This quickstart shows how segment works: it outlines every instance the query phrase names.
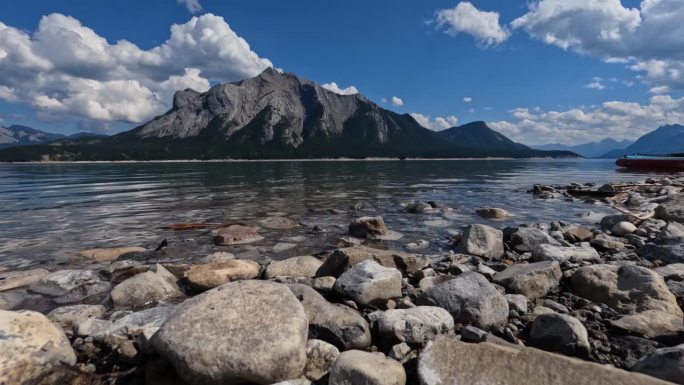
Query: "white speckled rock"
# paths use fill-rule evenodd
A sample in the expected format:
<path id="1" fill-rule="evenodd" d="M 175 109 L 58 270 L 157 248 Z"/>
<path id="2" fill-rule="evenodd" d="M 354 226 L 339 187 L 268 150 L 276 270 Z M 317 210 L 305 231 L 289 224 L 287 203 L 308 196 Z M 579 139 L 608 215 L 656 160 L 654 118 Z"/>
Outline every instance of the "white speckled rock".
<path id="1" fill-rule="evenodd" d="M 338 293 L 344 296 L 352 299 L 359 304 L 366 306 L 383 302 L 389 299 L 401 297 L 402 277 L 401 273 L 398 269 L 385 267 L 372 260 L 366 260 L 354 266 L 339 277 L 335 283 L 334 290 Z"/>
<path id="2" fill-rule="evenodd" d="M 371 353 L 355 350 L 351 350 L 342 353 L 335 362 L 331 371 L 329 381 L 329 385 L 405 385 L 406 381 L 406 374 L 402 365 L 396 361 L 390 359 L 379 353 Z"/>
<path id="3" fill-rule="evenodd" d="M 377 322 L 380 336 L 392 342 L 405 342 L 411 345 L 423 345 L 437 336 L 445 334 L 452 334 L 454 330 L 454 321 L 452 316 L 444 309 L 432 306 L 419 306 L 409 309 L 394 309 L 383 312 L 380 316 Z"/>

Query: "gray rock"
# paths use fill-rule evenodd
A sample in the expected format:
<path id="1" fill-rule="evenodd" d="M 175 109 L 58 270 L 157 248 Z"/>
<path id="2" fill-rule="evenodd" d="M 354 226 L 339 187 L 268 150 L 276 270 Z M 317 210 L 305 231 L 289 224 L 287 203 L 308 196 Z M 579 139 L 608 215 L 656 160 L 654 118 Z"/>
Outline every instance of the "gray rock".
<path id="1" fill-rule="evenodd" d="M 65 374 L 61 370 L 62 364 L 71 365 L 76 364 L 76 357 L 63 331 L 42 314 L 31 311 L 8 311 L 0 310 L 0 374 L 0 383 L 9 385 L 14 384 L 22 385 L 35 384 L 61 384 Z"/>
<path id="2" fill-rule="evenodd" d="M 570 278 L 570 288 L 573 294 L 595 302 L 603 303 L 624 314 L 631 314 L 648 310 L 659 310 L 677 316 L 682 316 L 682 311 L 677 304 L 675 297 L 668 289 L 662 277 L 652 270 L 637 266 L 604 265 L 583 266 L 574 272 Z"/>
<path id="3" fill-rule="evenodd" d="M 444 309 L 438 307 L 426 306 L 418 306 L 410 309 L 398 309 L 388 310 L 382 313 L 377 322 L 379 335 L 387 340 L 394 342 L 405 342 L 411 345 L 417 345 L 422 346 L 439 335 L 448 334 L 452 334 L 454 330 L 454 321 L 452 316 Z"/>
<path id="4" fill-rule="evenodd" d="M 300 377 L 306 364 L 306 346 L 308 327 L 308 319 L 302 305 L 285 285 L 267 281 L 244 280 L 228 283 L 185 301 L 154 336 L 152 342 L 156 351 L 173 364 L 179 375 L 190 384 L 216 384 L 253 382 L 259 384 L 269 384 Z"/>
<path id="5" fill-rule="evenodd" d="M 487 343 L 469 344 L 447 337 L 440 337 L 425 348 L 419 357 L 418 368 L 418 377 L 421 385 L 487 384 L 506 385 L 612 385 L 616 384 L 627 385 L 666 385 L 667 383 L 650 377 L 618 369 L 611 366 L 598 364 L 531 348 L 516 349 Z"/>
<path id="6" fill-rule="evenodd" d="M 169 317 L 175 313 L 178 307 L 176 304 L 172 306 L 161 306 L 148 309 L 137 312 L 129 312 L 121 314 L 121 316 L 117 316 L 113 313 L 109 320 L 113 322 L 107 333 L 116 336 L 125 337 L 141 335 L 148 341 L 149 341 Z"/>
<path id="7" fill-rule="evenodd" d="M 90 318 L 89 319 L 79 322 L 75 328 L 76 335 L 83 337 L 91 336 L 96 338 L 104 335 L 108 332 L 112 325 L 112 321 Z"/>
<path id="8" fill-rule="evenodd" d="M 110 289 L 110 284 L 106 281 L 96 272 L 92 270 L 61 270 L 44 276 L 36 283 L 31 286 L 30 290 L 34 292 L 54 297 L 58 297 L 55 301 L 59 303 L 78 302 L 89 297 L 105 293 Z"/>
<path id="9" fill-rule="evenodd" d="M 484 257 L 490 259 L 500 259 L 504 252 L 503 239 L 503 232 L 497 229 L 484 225 L 477 224 L 466 227 L 457 248 L 457 252 Z"/>
<path id="10" fill-rule="evenodd" d="M 542 302 L 542 306 L 551 309 L 555 312 L 564 314 L 568 314 L 570 312 L 568 308 L 565 306 L 555 301 L 548 299 L 544 299 Z"/>
<path id="11" fill-rule="evenodd" d="M 547 244 L 561 246 L 561 243 L 543 231 L 536 228 L 528 227 L 521 227 L 511 235 L 510 244 L 515 251 L 521 253 L 534 251 L 540 244 Z"/>
<path id="12" fill-rule="evenodd" d="M 349 385 L 353 384 L 364 385 L 405 385 L 406 381 L 406 372 L 401 364 L 378 353 L 370 353 L 356 350 L 344 351 L 335 362 L 331 371 L 329 381 L 329 385 Z"/>
<path id="13" fill-rule="evenodd" d="M 549 292 L 558 288 L 562 274 L 558 261 L 545 261 L 534 263 L 513 265 L 498 273 L 494 277 L 494 282 L 503 286 L 511 293 L 524 295 L 530 299 L 535 299 L 543 297 Z"/>
<path id="14" fill-rule="evenodd" d="M 675 222 L 684 223 L 684 194 L 678 194 L 672 196 L 665 202 L 660 204 L 655 210 L 655 217 L 670 222 Z"/>
<path id="15" fill-rule="evenodd" d="M 205 256 L 198 260 L 198 263 L 203 264 L 215 262 L 221 262 L 229 260 L 233 260 L 236 259 L 235 255 L 231 253 L 225 252 L 215 252 Z"/>
<path id="16" fill-rule="evenodd" d="M 317 271 L 323 263 L 322 261 L 312 256 L 300 256 L 278 261 L 271 262 L 266 268 L 264 274 L 265 278 L 270 279 L 279 276 L 302 277 L 315 277 Z"/>
<path id="17" fill-rule="evenodd" d="M 310 385 L 313 383 L 307 379 L 303 379 L 298 379 L 282 381 L 271 385 Z"/>
<path id="18" fill-rule="evenodd" d="M 389 230 L 386 226 L 382 217 L 378 216 L 376 217 L 362 217 L 352 221 L 349 225 L 349 231 L 350 235 L 360 238 L 372 238 L 389 234 Z"/>
<path id="19" fill-rule="evenodd" d="M 507 321 L 509 311 L 508 304 L 505 297 L 484 277 L 478 273 L 472 272 L 466 272 L 453 279 L 428 289 L 418 298 L 418 305 L 438 306 L 447 310 L 453 317 L 455 322 L 471 324 L 484 329 L 502 325 Z"/>
<path id="20" fill-rule="evenodd" d="M 569 355 L 584 357 L 588 357 L 591 348 L 589 343 L 587 330 L 579 320 L 571 316 L 563 314 L 543 314 L 536 317 L 532 325 L 530 333 L 530 343 L 534 346 L 544 349 Z"/>
<path id="21" fill-rule="evenodd" d="M 167 301 L 179 298 L 183 296 L 175 282 L 176 278 L 169 272 L 158 264 L 156 272 L 150 271 L 139 274 L 124 281 L 113 288 L 110 294 L 114 305 L 119 308 L 141 308 L 159 302 Z"/>
<path id="22" fill-rule="evenodd" d="M 684 281 L 684 263 L 676 263 L 674 264 L 670 264 L 666 266 L 654 269 L 658 274 L 662 276 L 665 280 Z"/>
<path id="23" fill-rule="evenodd" d="M 591 247 L 589 243 L 584 242 L 574 246 L 561 246 L 546 244 L 541 244 L 533 251 L 532 258 L 536 261 L 550 261 L 554 260 L 560 263 L 567 262 L 579 263 L 584 262 L 599 262 L 601 259 L 597 251 Z"/>
<path id="24" fill-rule="evenodd" d="M 323 340 L 332 344 L 341 350 L 356 349 L 365 349 L 371 345 L 371 337 L 368 322 L 355 310 L 343 305 L 330 303 L 311 287 L 301 284 L 288 285 L 290 289 L 302 304 L 309 319 L 309 338 Z"/>
<path id="25" fill-rule="evenodd" d="M 366 306 L 381 303 L 389 299 L 401 297 L 402 277 L 401 273 L 398 269 L 385 267 L 372 260 L 366 260 L 356 265 L 341 275 L 336 281 L 334 288 L 336 292 L 348 298 L 352 299 L 357 303 Z"/>
<path id="26" fill-rule="evenodd" d="M 677 222 L 670 222 L 665 226 L 659 234 L 661 238 L 684 237 L 684 224 Z"/>
<path id="27" fill-rule="evenodd" d="M 528 300 L 526 296 L 519 294 L 506 294 L 505 297 L 509 306 L 509 310 L 514 310 L 520 314 L 525 314 L 528 310 Z"/>
<path id="28" fill-rule="evenodd" d="M 27 298 L 23 293 L 17 292 L 0 292 L 0 310 L 14 310 L 20 308 L 24 303 Z"/>
<path id="29" fill-rule="evenodd" d="M 46 315 L 52 321 L 67 331 L 71 331 L 78 324 L 89 319 L 96 318 L 102 318 L 107 310 L 101 305 L 72 305 L 56 308 Z"/>
<path id="30" fill-rule="evenodd" d="M 624 222 L 619 222 L 612 227 L 611 229 L 611 233 L 617 236 L 622 237 L 635 232 L 637 228 L 635 225 L 630 222 L 622 221 Z"/>
<path id="31" fill-rule="evenodd" d="M 433 210 L 433 207 L 429 204 L 425 202 L 417 201 L 412 203 L 411 203 L 406 206 L 406 211 L 410 213 L 416 213 L 414 214 L 422 213 Z"/>
<path id="32" fill-rule="evenodd" d="M 436 276 L 426 277 L 420 280 L 418 285 L 419 289 L 424 291 L 434 286 L 450 280 L 456 277 L 452 275 L 447 274 L 445 275 L 440 275 Z"/>
<path id="33" fill-rule="evenodd" d="M 624 249 L 625 245 L 622 241 L 617 238 L 610 236 L 606 234 L 600 234 L 590 241 L 590 245 L 595 248 L 601 251 L 620 251 Z"/>
<path id="34" fill-rule="evenodd" d="M 648 374 L 648 375 L 678 384 L 684 384 L 684 343 L 673 347 L 656 349 L 655 351 L 639 360 L 632 368 L 633 371 Z"/>
<path id="35" fill-rule="evenodd" d="M 593 235 L 592 231 L 584 227 L 576 225 L 572 225 L 567 227 L 563 232 L 563 236 L 565 240 L 571 243 L 588 242 L 592 239 L 594 235 Z"/>
<path id="36" fill-rule="evenodd" d="M 325 293 L 331 293 L 334 289 L 334 285 L 336 281 L 336 277 L 328 276 L 327 277 L 323 276 L 324 277 L 318 277 L 313 279 L 311 287 L 320 292 Z"/>
<path id="37" fill-rule="evenodd" d="M 386 267 L 396 267 L 410 276 L 418 272 L 425 267 L 429 265 L 430 261 L 426 258 L 419 257 L 414 254 L 407 253 L 390 250 L 383 250 L 358 245 L 354 246 L 336 249 L 323 263 L 316 273 L 316 277 L 327 276 L 338 277 L 346 270 L 355 265 L 369 259 L 373 260 Z"/>
<path id="38" fill-rule="evenodd" d="M 600 223 L 601 229 L 605 231 L 609 231 L 617 224 L 621 222 L 629 222 L 631 218 L 629 215 L 621 214 L 617 214 L 615 215 L 609 215 L 602 218 Z"/>
<path id="39" fill-rule="evenodd" d="M 652 310 L 648 310 L 643 312 L 624 316 L 618 319 L 610 321 L 611 325 L 619 329 L 651 339 L 655 339 L 675 337 L 680 335 L 684 337 L 684 323 L 681 317 L 659 311 Z"/>
<path id="40" fill-rule="evenodd" d="M 641 257 L 652 261 L 659 260 L 669 264 L 678 263 L 684 263 L 684 237 L 676 237 L 672 238 L 665 238 L 657 239 L 651 243 L 648 243 L 637 250 L 637 254 Z"/>
<path id="41" fill-rule="evenodd" d="M 461 339 L 466 342 L 479 343 L 484 342 L 487 337 L 488 332 L 470 325 L 468 325 L 462 329 L 461 334 Z"/>
<path id="42" fill-rule="evenodd" d="M 313 339 L 309 339 L 306 346 L 307 361 L 304 372 L 306 378 L 312 381 L 317 381 L 326 376 L 330 371 L 333 364 L 340 354 L 339 350 L 333 345 L 321 340 Z"/>
<path id="43" fill-rule="evenodd" d="M 507 210 L 500 208 L 484 208 L 476 210 L 476 212 L 480 217 L 488 219 L 504 219 L 509 217 L 512 215 Z"/>

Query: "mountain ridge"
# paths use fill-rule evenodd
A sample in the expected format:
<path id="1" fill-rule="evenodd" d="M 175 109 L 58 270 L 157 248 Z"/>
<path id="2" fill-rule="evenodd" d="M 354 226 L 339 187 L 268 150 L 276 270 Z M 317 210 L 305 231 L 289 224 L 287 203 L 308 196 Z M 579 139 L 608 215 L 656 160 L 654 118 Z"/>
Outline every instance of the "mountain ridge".
<path id="1" fill-rule="evenodd" d="M 635 153 L 652 154 L 657 154 L 680 153 L 684 152 L 684 125 L 676 124 L 670 124 L 661 126 L 637 139 L 634 143 L 623 150 L 616 150 L 608 152 L 602 155 L 602 158 L 615 158 Z"/>
<path id="2" fill-rule="evenodd" d="M 565 145 L 557 143 L 552 143 L 541 145 L 530 146 L 539 150 L 562 150 L 574 152 L 588 158 L 598 158 L 610 151 L 625 149 L 635 142 L 628 140 L 617 141 L 617 140 L 610 138 L 605 138 L 605 139 L 598 141 L 584 143 L 576 145 Z"/>
<path id="3" fill-rule="evenodd" d="M 434 132 L 422 126 L 408 114 L 400 114 L 383 108 L 360 94 L 342 95 L 330 91 L 311 81 L 269 68 L 257 76 L 237 82 L 220 84 L 203 93 L 188 89 L 176 93 L 170 110 L 131 130 L 103 139 L 96 138 L 60 140 L 52 144 L 14 150 L 0 151 L 0 160 L 137 160 L 206 159 L 341 158 L 388 157 L 392 158 L 529 157 L 577 156 L 566 152 L 547 152 L 535 150 L 513 142 L 488 127 L 482 122 L 476 122 L 480 130 L 454 127 L 460 137 L 447 138 L 447 134 Z M 476 145 L 482 138 L 497 141 L 496 146 Z M 509 146 L 499 146 L 503 141 Z"/>

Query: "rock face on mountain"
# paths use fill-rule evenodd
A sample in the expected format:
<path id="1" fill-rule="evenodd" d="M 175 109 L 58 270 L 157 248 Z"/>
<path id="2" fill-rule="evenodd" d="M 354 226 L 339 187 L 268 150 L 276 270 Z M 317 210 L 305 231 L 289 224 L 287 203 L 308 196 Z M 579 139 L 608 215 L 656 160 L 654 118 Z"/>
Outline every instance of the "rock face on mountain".
<path id="1" fill-rule="evenodd" d="M 64 138 L 64 135 L 48 133 L 25 126 L 17 125 L 13 125 L 8 127 L 0 127 L 0 149 L 8 147 L 43 143 L 49 141 Z"/>
<path id="2" fill-rule="evenodd" d="M 399 114 L 382 108 L 361 95 L 341 95 L 330 91 L 310 81 L 270 68 L 259 75 L 239 82 L 216 85 L 203 94 L 189 89 L 175 94 L 171 110 L 130 131 L 92 143 L 94 139 L 82 140 L 77 138 L 49 146 L 38 146 L 10 151 L 0 151 L 0 160 L 89 160 L 271 158 L 396 157 L 489 157 L 572 156 L 573 154 L 560 152 L 554 153 L 538 151 L 513 142 L 504 136 L 490 129 L 482 121 L 437 133 L 421 126 L 408 114 Z"/>

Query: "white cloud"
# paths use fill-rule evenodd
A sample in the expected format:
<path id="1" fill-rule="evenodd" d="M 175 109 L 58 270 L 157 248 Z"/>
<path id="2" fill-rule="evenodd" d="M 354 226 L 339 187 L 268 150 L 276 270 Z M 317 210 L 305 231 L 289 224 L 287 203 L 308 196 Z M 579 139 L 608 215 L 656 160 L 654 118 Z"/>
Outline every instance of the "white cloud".
<path id="1" fill-rule="evenodd" d="M 110 43 L 91 29 L 82 25 L 77 19 L 59 14 L 51 14 L 42 18 L 36 31 L 32 34 L 0 23 L 0 99 L 24 103 L 34 108 L 42 118 L 89 119 L 108 121 L 142 122 L 170 108 L 173 92 L 187 88 L 205 92 L 210 86 L 210 81 L 235 81 L 256 75 L 273 64 L 252 51 L 246 41 L 234 32 L 222 17 L 209 14 L 191 18 L 186 24 L 171 25 L 171 36 L 167 41 L 146 51 L 125 40 Z"/>
<path id="2" fill-rule="evenodd" d="M 601 90 L 605 89 L 605 85 L 604 85 L 599 81 L 595 81 L 597 80 L 594 81 L 589 83 L 584 86 L 584 88 L 591 89 Z"/>
<path id="3" fill-rule="evenodd" d="M 386 98 L 382 98 L 381 101 L 381 103 L 385 104 L 388 103 L 388 99 Z"/>
<path id="4" fill-rule="evenodd" d="M 609 137 L 619 140 L 626 139 L 633 140 L 647 133 L 664 124 L 684 123 L 684 98 L 675 99 L 668 95 L 653 95 L 647 104 L 642 104 L 631 102 L 613 101 L 605 102 L 598 106 L 586 108 L 574 108 L 562 111 L 531 110 L 526 108 L 519 108 L 509 111 L 513 119 L 509 121 L 502 121 L 492 122 L 490 126 L 517 141 L 527 144 L 541 144 L 554 142 L 568 144 L 576 144 L 599 140 Z"/>
<path id="5" fill-rule="evenodd" d="M 472 102 L 473 98 L 471 97 L 464 97 L 463 100 L 463 102 L 468 103 Z"/>
<path id="6" fill-rule="evenodd" d="M 444 28 L 446 33 L 453 35 L 460 33 L 471 34 L 482 46 L 490 46 L 499 44 L 505 41 L 510 35 L 509 31 L 504 27 L 499 24 L 499 14 L 496 12 L 488 12 L 479 10 L 471 2 L 460 2 L 454 9 L 442 9 L 437 11 L 435 21 L 439 28 Z"/>
<path id="7" fill-rule="evenodd" d="M 671 91 L 669 86 L 655 86 L 657 87 L 653 87 L 648 91 L 652 94 L 656 95 L 663 94 L 667 93 Z"/>
<path id="8" fill-rule="evenodd" d="M 350 95 L 357 94 L 359 93 L 358 89 L 354 86 L 350 86 L 346 88 L 343 89 L 338 86 L 336 82 L 330 82 L 332 83 L 327 83 L 322 85 L 322 87 L 332 92 L 342 95 Z"/>
<path id="9" fill-rule="evenodd" d="M 391 100 L 391 104 L 394 106 L 395 106 L 399 107 L 404 105 L 404 103 L 402 99 L 396 96 L 392 96 Z"/>
<path id="10" fill-rule="evenodd" d="M 194 14 L 202 10 L 202 7 L 199 1 L 200 0 L 177 0 L 178 4 L 180 4 L 184 6 L 188 9 L 188 11 Z"/>
<path id="11" fill-rule="evenodd" d="M 430 116 L 429 116 L 418 113 L 411 113 L 410 115 L 422 126 L 431 130 L 438 131 L 453 127 L 457 125 L 458 121 L 457 117 L 452 115 L 445 117 L 437 117 L 432 121 Z"/>
<path id="12" fill-rule="evenodd" d="M 541 0 L 532 3 L 529 12 L 512 22 L 511 28 L 525 30 L 532 36 L 547 43 L 564 49 L 600 58 L 609 63 L 626 63 L 630 69 L 644 73 L 647 82 L 659 84 L 667 84 L 679 88 L 684 87 L 684 23 L 680 23 L 684 16 L 684 5 L 681 0 L 643 0 L 638 8 L 630 8 L 623 6 L 620 0 Z"/>

